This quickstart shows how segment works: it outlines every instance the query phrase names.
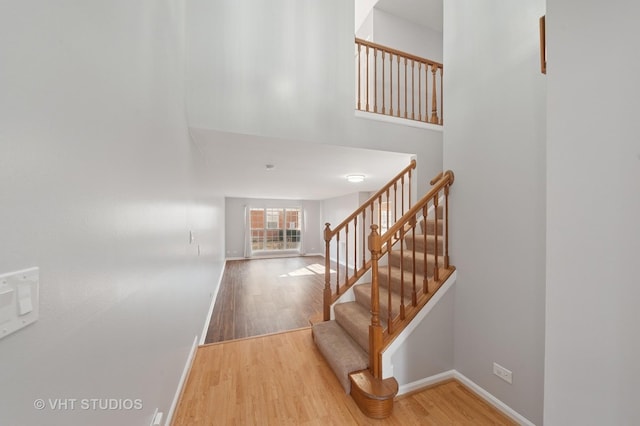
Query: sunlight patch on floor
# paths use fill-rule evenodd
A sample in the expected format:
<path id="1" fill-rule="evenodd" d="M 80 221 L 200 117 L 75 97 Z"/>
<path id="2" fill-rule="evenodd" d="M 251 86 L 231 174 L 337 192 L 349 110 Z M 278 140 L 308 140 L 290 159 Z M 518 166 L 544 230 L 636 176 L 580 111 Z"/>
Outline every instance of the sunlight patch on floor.
<path id="1" fill-rule="evenodd" d="M 305 268 L 300 268 L 298 269 L 281 275 L 278 277 L 284 277 L 291 276 L 289 277 L 301 276 L 314 275 L 314 271 L 310 271 Z"/>
<path id="2" fill-rule="evenodd" d="M 324 274 L 325 270 L 325 266 L 320 264 L 315 263 L 317 264 L 312 264 L 307 266 L 307 268 L 314 272 L 318 274 Z M 335 272 L 334 270 L 330 270 L 331 273 Z"/>
<path id="3" fill-rule="evenodd" d="M 283 274 L 279 275 L 280 278 L 288 277 L 305 276 L 317 274 L 320 275 L 324 274 L 325 270 L 325 266 L 320 264 L 312 264 L 302 268 Z M 335 270 L 330 270 L 330 273 L 335 273 Z"/>

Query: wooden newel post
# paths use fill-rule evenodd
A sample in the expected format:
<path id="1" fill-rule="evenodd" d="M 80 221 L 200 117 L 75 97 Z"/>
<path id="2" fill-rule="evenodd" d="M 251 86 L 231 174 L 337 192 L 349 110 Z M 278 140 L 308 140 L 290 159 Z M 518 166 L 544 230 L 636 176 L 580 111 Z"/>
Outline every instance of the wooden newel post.
<path id="1" fill-rule="evenodd" d="M 431 117 L 430 122 L 434 124 L 438 124 L 439 120 L 438 119 L 437 94 L 436 89 L 436 73 L 439 67 L 431 66 L 432 72 L 432 113 Z"/>
<path id="2" fill-rule="evenodd" d="M 371 324 L 369 330 L 369 367 L 372 375 L 376 378 L 382 378 L 381 364 L 379 353 L 382 347 L 382 328 L 380 324 L 379 311 L 379 286 L 378 263 L 381 252 L 381 240 L 378 231 L 378 225 L 371 225 L 371 233 L 369 237 L 369 249 L 371 253 L 372 269 L 371 304 Z"/>
<path id="3" fill-rule="evenodd" d="M 449 185 L 444 187 L 445 201 L 445 215 L 444 219 L 445 223 L 444 244 L 445 242 L 444 251 L 444 268 L 448 269 L 450 264 L 449 255 L 449 189 Z"/>
<path id="4" fill-rule="evenodd" d="M 435 215 L 434 224 L 434 242 L 435 240 L 434 249 L 434 269 L 433 276 L 434 282 L 439 283 L 439 277 L 438 246 L 438 235 L 439 231 L 438 222 L 438 214 L 439 216 L 438 210 L 439 204 L 438 199 L 440 195 L 436 194 L 433 199 Z"/>
<path id="5" fill-rule="evenodd" d="M 411 303 L 413 307 L 417 306 L 417 301 L 416 278 L 416 234 L 417 218 L 415 215 L 410 218 L 409 224 L 412 234 L 412 239 L 414 242 L 412 245 L 412 254 L 411 258 L 412 264 L 412 291 L 411 295 L 412 301 Z"/>
<path id="6" fill-rule="evenodd" d="M 325 223 L 324 235 L 325 243 L 325 285 L 323 295 L 323 321 L 329 321 L 330 319 L 331 293 L 330 282 L 330 273 L 331 269 L 330 262 L 330 249 L 331 231 L 329 223 Z"/>
<path id="7" fill-rule="evenodd" d="M 423 294 L 427 294 L 429 292 L 428 281 L 428 273 L 427 250 L 425 249 L 423 253 L 423 266 L 422 270 L 423 278 Z M 424 224 L 423 235 L 423 247 L 428 247 L 428 224 L 427 220 L 428 216 L 428 205 L 429 204 L 425 203 L 422 209 L 422 219 Z"/>
<path id="8" fill-rule="evenodd" d="M 445 173 L 449 180 L 448 184 L 444 187 L 445 195 L 445 249 L 444 247 L 445 253 L 444 252 L 445 259 L 445 267 L 448 269 L 450 265 L 449 252 L 449 198 L 450 186 L 454 183 L 455 177 L 454 172 L 448 169 Z"/>

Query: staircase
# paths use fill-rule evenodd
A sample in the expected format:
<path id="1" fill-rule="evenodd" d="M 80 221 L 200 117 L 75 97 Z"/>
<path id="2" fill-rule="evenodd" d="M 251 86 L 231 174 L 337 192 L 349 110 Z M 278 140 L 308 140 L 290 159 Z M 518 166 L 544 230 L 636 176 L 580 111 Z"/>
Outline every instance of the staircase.
<path id="1" fill-rule="evenodd" d="M 334 269 L 328 268 L 327 282 L 330 288 L 325 290 L 325 316 L 324 321 L 313 324 L 313 337 L 317 346 L 331 367 L 346 393 L 351 395 L 364 413 L 371 418 L 386 418 L 392 413 L 393 400 L 398 390 L 398 382 L 392 377 L 385 378 L 381 369 L 381 353 L 399 334 L 440 287 L 454 269 L 448 262 L 447 226 L 448 188 L 453 182 L 453 173 L 447 172 L 432 181 L 432 188 L 424 198 L 409 209 L 380 235 L 378 231 L 380 224 L 372 223 L 368 243 L 369 256 L 362 258 L 362 269 L 355 266 L 349 269 L 349 261 L 345 262 L 343 282 L 336 276 L 335 286 L 331 284 L 331 272 L 338 276 L 341 269 L 340 262 L 334 263 Z M 332 236 L 336 235 L 325 231 L 325 238 L 329 247 Z M 361 284 L 369 270 L 371 279 Z M 359 241 L 358 236 L 353 236 L 352 241 Z M 331 305 L 333 312 L 330 316 Z"/>

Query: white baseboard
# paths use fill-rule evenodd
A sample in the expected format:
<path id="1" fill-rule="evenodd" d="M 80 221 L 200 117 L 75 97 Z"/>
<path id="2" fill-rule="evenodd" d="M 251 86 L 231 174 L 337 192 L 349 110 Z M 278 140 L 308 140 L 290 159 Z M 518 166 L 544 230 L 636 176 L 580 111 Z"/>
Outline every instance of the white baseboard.
<path id="1" fill-rule="evenodd" d="M 454 379 L 456 371 L 454 370 L 450 370 L 445 372 L 441 373 L 404 385 L 399 386 L 398 396 L 420 390 L 439 383 L 447 380 Z"/>
<path id="2" fill-rule="evenodd" d="M 247 260 L 252 258 L 246 257 L 225 257 L 225 262 L 228 261 L 243 260 Z"/>
<path id="3" fill-rule="evenodd" d="M 519 424 L 525 426 L 535 426 L 535 424 L 527 419 L 490 393 L 458 371 L 454 369 L 413 382 L 399 386 L 398 396 L 423 389 L 447 380 L 453 379 L 457 380 L 473 391 L 476 395 Z"/>
<path id="4" fill-rule="evenodd" d="M 196 350 L 198 346 L 198 336 L 196 335 L 189 353 L 186 363 L 179 381 L 178 386 L 171 405 L 166 417 L 165 426 L 170 426 L 172 421 L 173 416 L 178 403 L 185 383 L 191 368 L 194 358 Z"/>
<path id="5" fill-rule="evenodd" d="M 297 254 L 279 254 L 264 255 L 248 257 L 225 257 L 225 261 L 243 260 L 260 259 L 286 258 L 289 257 L 305 257 L 318 256 L 325 257 L 323 253 L 301 253 Z"/>
<path id="6" fill-rule="evenodd" d="M 533 422 L 530 421 L 503 402 L 484 389 L 461 373 L 455 370 L 455 378 L 476 393 L 480 397 L 488 403 L 492 405 L 507 416 L 521 425 L 528 426 L 535 426 Z"/>
<path id="7" fill-rule="evenodd" d="M 225 261 L 219 276 L 217 285 L 212 297 L 210 305 L 205 322 L 203 330 L 201 334 L 199 345 L 204 345 L 206 338 L 211 319 L 215 303 L 217 298 L 226 266 L 226 261 Z"/>

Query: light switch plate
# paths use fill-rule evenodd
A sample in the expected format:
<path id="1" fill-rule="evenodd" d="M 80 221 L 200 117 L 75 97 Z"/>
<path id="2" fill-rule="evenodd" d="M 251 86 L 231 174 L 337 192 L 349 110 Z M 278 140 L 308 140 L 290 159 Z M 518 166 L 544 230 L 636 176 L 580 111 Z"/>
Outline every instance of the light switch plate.
<path id="1" fill-rule="evenodd" d="M 0 275 L 0 339 L 38 320 L 39 314 L 39 269 L 37 267 Z"/>

